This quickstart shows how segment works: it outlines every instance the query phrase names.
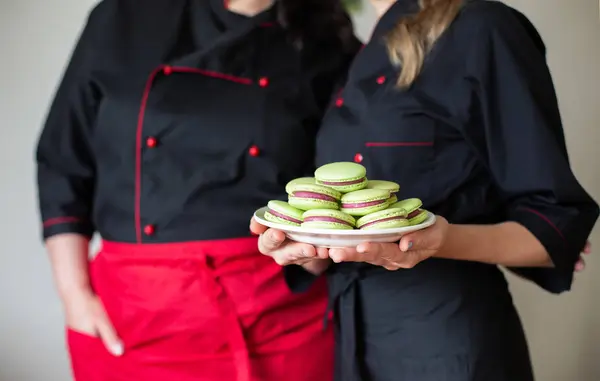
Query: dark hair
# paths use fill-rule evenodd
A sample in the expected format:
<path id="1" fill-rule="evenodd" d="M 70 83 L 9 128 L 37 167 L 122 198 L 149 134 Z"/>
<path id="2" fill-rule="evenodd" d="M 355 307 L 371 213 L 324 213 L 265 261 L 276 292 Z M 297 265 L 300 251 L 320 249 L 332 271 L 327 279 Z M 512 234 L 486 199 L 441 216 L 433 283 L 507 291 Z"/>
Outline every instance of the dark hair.
<path id="1" fill-rule="evenodd" d="M 343 5 L 341 0 L 278 0 L 278 20 L 281 25 L 288 30 L 289 35 L 294 45 L 301 49 L 308 44 L 340 46 L 346 52 L 354 52 L 361 43 L 355 36 L 352 21 Z"/>

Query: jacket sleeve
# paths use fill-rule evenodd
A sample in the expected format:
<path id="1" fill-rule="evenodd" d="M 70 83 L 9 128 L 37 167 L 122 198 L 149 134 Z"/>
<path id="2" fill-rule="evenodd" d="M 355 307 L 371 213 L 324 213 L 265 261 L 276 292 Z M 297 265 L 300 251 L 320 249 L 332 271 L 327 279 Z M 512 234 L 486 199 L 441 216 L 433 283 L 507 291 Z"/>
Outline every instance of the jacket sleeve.
<path id="1" fill-rule="evenodd" d="M 94 231 L 91 215 L 95 176 L 95 166 L 91 143 L 91 137 L 96 115 L 96 110 L 100 100 L 99 90 L 94 87 L 91 76 L 94 59 L 94 46 L 101 27 L 98 17 L 99 5 L 90 14 L 74 49 L 50 107 L 45 124 L 39 138 L 36 153 L 37 167 L 38 201 L 42 223 L 43 239 L 62 233 L 74 233 L 91 236 Z"/>
<path id="2" fill-rule="evenodd" d="M 555 91 L 540 43 L 510 8 L 501 5 L 481 16 L 479 32 L 467 60 L 467 76 L 473 96 L 468 113 L 471 122 L 466 124 L 462 131 L 467 141 L 487 167 L 505 198 L 507 209 L 507 220 L 517 222 L 529 230 L 545 247 L 553 262 L 555 268 L 521 268 L 512 270 L 533 281 L 548 291 L 557 293 L 569 290 L 572 285 L 574 266 L 598 217 L 598 206 L 577 181 L 570 167 Z"/>

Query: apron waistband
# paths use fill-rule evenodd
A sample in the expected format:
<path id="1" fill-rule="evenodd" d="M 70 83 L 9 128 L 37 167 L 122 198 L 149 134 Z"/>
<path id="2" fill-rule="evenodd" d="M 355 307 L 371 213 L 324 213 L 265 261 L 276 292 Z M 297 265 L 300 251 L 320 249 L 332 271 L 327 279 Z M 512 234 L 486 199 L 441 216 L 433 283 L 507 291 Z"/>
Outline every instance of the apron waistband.
<path id="1" fill-rule="evenodd" d="M 177 255 L 194 254 L 203 254 L 213 256 L 239 256 L 259 253 L 258 248 L 258 237 L 243 237 L 239 238 L 182 242 L 154 243 L 130 243 L 102 240 L 101 247 L 101 251 L 112 254 L 135 255 L 154 255 L 158 256 L 165 255 L 173 256 Z"/>

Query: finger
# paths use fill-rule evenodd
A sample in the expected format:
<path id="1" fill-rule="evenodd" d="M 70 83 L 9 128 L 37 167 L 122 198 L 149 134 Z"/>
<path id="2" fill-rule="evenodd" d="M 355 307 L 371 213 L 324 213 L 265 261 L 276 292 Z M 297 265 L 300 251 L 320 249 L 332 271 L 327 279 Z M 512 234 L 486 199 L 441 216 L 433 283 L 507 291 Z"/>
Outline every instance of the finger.
<path id="1" fill-rule="evenodd" d="M 390 249 L 390 245 L 385 246 L 381 244 L 377 243 L 372 243 L 366 242 L 368 243 L 363 243 L 358 245 L 356 249 L 356 253 L 360 256 L 362 260 L 368 261 L 370 262 L 383 257 L 387 254 L 391 254 L 391 252 L 385 252 Z"/>
<path id="2" fill-rule="evenodd" d="M 582 252 L 585 254 L 591 254 L 592 249 L 590 241 L 586 241 L 586 243 Z"/>
<path id="3" fill-rule="evenodd" d="M 285 266 L 291 264 L 302 264 L 317 257 L 316 249 L 312 245 L 287 241 L 280 249 L 273 251 L 273 257 L 276 263 L 282 266 Z"/>
<path id="4" fill-rule="evenodd" d="M 418 247 L 423 247 L 423 241 L 417 231 L 413 233 L 409 234 L 402 237 L 399 243 L 399 247 L 402 252 L 406 252 L 412 250 L 418 249 Z"/>
<path id="5" fill-rule="evenodd" d="M 118 337 L 114 328 L 105 313 L 98 313 L 96 320 L 96 328 L 101 339 L 108 351 L 115 356 L 121 356 L 124 352 L 124 348 L 122 343 Z"/>
<path id="6" fill-rule="evenodd" d="M 409 253 L 402 252 L 398 244 L 368 243 L 370 244 L 360 244 L 356 251 L 364 251 L 363 254 L 369 258 L 369 262 L 375 264 L 380 264 L 388 270 L 408 269 L 413 268 L 416 264 L 416 258 L 418 258 L 418 251 L 412 251 Z"/>
<path id="7" fill-rule="evenodd" d="M 263 253 L 268 253 L 275 250 L 280 248 L 280 247 L 284 242 L 286 237 L 284 233 L 278 230 L 272 229 L 268 229 L 260 236 L 259 241 L 259 250 Z"/>
<path id="8" fill-rule="evenodd" d="M 352 248 L 333 248 L 329 250 L 329 256 L 335 263 L 348 262 L 364 262 L 364 256 L 356 252 L 356 249 Z"/>
<path id="9" fill-rule="evenodd" d="M 585 268 L 585 262 L 581 257 L 577 262 L 575 266 L 575 270 L 576 272 L 580 272 L 584 270 Z"/>
<path id="10" fill-rule="evenodd" d="M 250 230 L 253 234 L 258 235 L 262 234 L 269 228 L 263 225 L 262 225 L 256 221 L 254 217 L 251 219 L 250 226 Z"/>
<path id="11" fill-rule="evenodd" d="M 317 247 L 316 250 L 317 257 L 321 259 L 328 259 L 329 257 L 329 251 L 327 248 L 323 247 Z"/>

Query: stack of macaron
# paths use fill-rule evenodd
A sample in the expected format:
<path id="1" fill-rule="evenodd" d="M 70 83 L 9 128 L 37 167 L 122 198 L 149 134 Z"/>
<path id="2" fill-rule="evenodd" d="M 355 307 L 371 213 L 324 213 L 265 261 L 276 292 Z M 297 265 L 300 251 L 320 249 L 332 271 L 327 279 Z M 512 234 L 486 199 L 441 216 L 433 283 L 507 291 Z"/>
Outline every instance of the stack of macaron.
<path id="1" fill-rule="evenodd" d="M 401 187 L 394 182 L 381 180 L 368 180 L 365 166 L 351 162 L 338 162 L 324 165 L 316 170 L 313 177 L 305 177 L 292 180 L 286 186 L 288 202 L 274 200 L 269 202 L 264 216 L 266 220 L 277 223 L 317 229 L 385 229 L 417 225 L 427 220 L 427 213 L 422 207 L 421 200 L 414 198 L 398 201 L 397 194 Z"/>

